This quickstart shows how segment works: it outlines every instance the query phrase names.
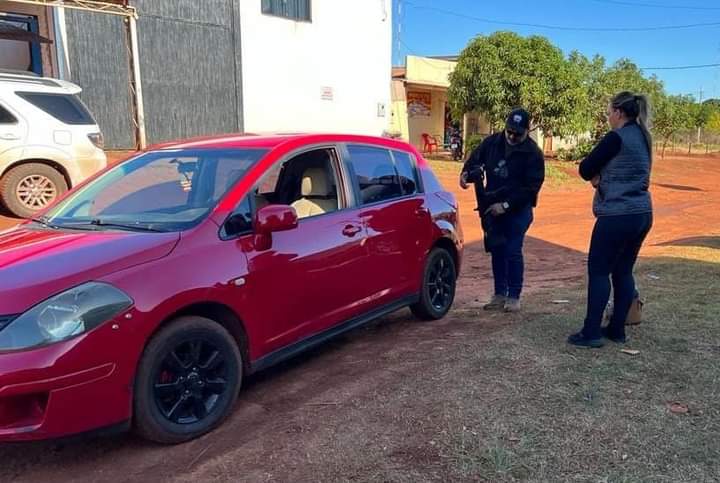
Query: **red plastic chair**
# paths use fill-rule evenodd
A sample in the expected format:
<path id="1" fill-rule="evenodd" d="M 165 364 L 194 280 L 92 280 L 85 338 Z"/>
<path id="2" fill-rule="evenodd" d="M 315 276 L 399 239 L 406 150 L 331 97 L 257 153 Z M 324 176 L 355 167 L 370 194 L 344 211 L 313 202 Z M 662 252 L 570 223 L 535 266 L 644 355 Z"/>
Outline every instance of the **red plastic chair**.
<path id="1" fill-rule="evenodd" d="M 438 150 L 438 143 L 435 137 L 432 136 L 427 133 L 423 133 L 421 134 L 423 141 L 424 145 L 422 150 L 427 153 L 427 152 L 432 153 L 433 148 L 434 146 L 436 153 Z"/>

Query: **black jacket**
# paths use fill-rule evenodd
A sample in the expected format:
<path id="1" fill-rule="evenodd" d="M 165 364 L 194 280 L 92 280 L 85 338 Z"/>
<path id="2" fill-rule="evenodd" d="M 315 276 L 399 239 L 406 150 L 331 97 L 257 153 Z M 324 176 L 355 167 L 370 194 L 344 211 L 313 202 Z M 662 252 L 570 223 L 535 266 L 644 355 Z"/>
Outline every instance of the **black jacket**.
<path id="1" fill-rule="evenodd" d="M 538 195 L 544 181 L 545 175 L 544 158 L 542 153 L 535 142 L 528 137 L 521 145 L 509 147 L 503 131 L 487 137 L 472 153 L 463 167 L 463 172 L 468 172 L 468 181 L 476 184 L 476 194 L 478 198 L 478 208 L 485 209 L 492 203 L 501 202 L 506 202 L 510 205 L 509 212 L 516 212 L 528 207 L 537 205 Z"/>

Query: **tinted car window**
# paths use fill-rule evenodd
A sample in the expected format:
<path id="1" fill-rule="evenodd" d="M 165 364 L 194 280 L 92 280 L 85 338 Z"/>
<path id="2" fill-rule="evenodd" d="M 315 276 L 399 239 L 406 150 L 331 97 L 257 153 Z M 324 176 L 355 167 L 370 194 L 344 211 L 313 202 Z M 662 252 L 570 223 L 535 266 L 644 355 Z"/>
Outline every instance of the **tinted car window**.
<path id="1" fill-rule="evenodd" d="M 364 146 L 356 146 L 350 145 L 348 149 L 351 161 L 359 186 L 362 204 L 368 204 L 383 201 L 402 196 L 402 191 L 399 179 L 390 153 L 387 149 Z"/>
<path id="2" fill-rule="evenodd" d="M 18 92 L 17 95 L 65 124 L 78 125 L 97 124 L 92 116 L 78 98 L 72 95 L 24 92 Z"/>
<path id="3" fill-rule="evenodd" d="M 395 161 L 395 165 L 399 176 L 404 195 L 410 195 L 418 193 L 419 190 L 416 167 L 413 159 L 408 153 L 401 151 L 393 151 L 393 156 Z"/>
<path id="4" fill-rule="evenodd" d="M 0 124 L 15 124 L 17 121 L 15 117 L 7 110 L 2 106 L 0 104 Z"/>

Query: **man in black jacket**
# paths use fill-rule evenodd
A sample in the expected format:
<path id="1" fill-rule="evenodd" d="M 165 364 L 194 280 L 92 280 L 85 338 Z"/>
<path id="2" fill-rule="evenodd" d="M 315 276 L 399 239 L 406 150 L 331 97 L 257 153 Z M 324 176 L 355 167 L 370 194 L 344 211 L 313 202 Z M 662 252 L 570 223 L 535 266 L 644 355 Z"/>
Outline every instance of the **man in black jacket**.
<path id="1" fill-rule="evenodd" d="M 485 248 L 491 253 L 495 290 L 495 294 L 484 308 L 488 310 L 503 310 L 507 312 L 516 312 L 520 310 L 520 297 L 523 285 L 524 264 L 522 249 L 525 235 L 533 220 L 533 208 L 537 205 L 538 195 L 544 181 L 545 172 L 543 154 L 534 141 L 529 138 L 530 118 L 529 113 L 522 109 L 515 109 L 508 115 L 505 131 L 488 136 L 473 152 L 464 165 L 460 178 L 460 187 L 467 189 L 469 183 L 475 183 L 478 207 L 485 233 Z"/>

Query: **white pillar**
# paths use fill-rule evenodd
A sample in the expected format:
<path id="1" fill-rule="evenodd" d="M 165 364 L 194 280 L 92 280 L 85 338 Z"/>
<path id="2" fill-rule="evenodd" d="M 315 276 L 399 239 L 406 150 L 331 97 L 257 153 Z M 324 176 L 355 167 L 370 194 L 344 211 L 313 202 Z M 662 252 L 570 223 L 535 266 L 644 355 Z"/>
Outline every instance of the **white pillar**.
<path id="1" fill-rule="evenodd" d="M 53 22 L 55 34 L 55 50 L 58 68 L 58 76 L 60 79 L 70 81 L 71 79 L 71 75 L 69 59 L 69 54 L 67 44 L 67 34 L 65 12 L 65 8 L 61 7 L 54 8 L 53 17 Z"/>
<path id="2" fill-rule="evenodd" d="M 140 58 L 138 46 L 136 16 L 129 16 L 128 22 L 130 33 L 131 57 L 132 72 L 135 90 L 135 107 L 137 127 L 138 141 L 140 149 L 145 149 L 147 146 L 147 141 L 145 125 L 145 120 L 140 67 Z"/>

